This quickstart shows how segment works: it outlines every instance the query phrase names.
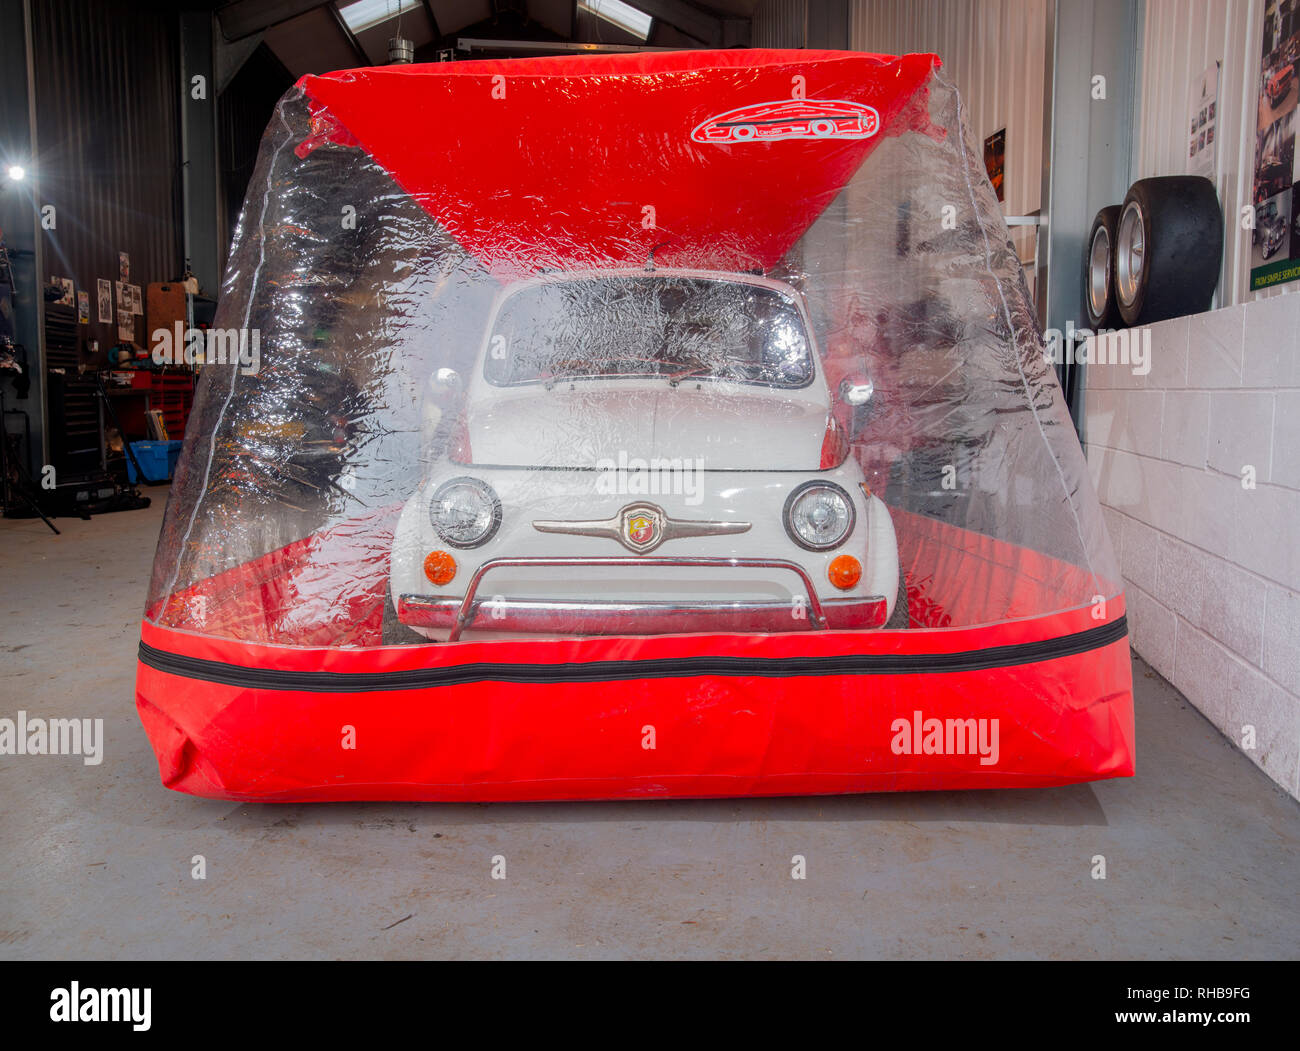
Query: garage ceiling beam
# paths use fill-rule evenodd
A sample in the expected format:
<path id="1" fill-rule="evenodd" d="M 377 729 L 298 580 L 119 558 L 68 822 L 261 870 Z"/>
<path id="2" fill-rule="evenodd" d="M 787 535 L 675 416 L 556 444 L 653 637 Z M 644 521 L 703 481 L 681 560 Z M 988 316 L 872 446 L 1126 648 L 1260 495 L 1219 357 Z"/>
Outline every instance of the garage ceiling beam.
<path id="1" fill-rule="evenodd" d="M 259 32 L 327 4 L 328 0 L 234 0 L 216 11 L 222 34 L 227 41 L 233 41 Z"/>
<path id="2" fill-rule="evenodd" d="M 358 39 L 343 17 L 336 5 L 330 3 L 329 8 L 332 16 L 341 33 L 358 59 L 360 66 L 369 66 L 374 64 L 360 43 Z"/>
<path id="3" fill-rule="evenodd" d="M 728 34 L 727 22 L 743 22 L 747 28 L 748 22 L 744 20 L 724 19 L 710 14 L 682 0 L 628 0 L 633 6 L 651 16 L 712 47 L 726 46 Z M 737 31 L 732 28 L 731 36 Z"/>
<path id="4" fill-rule="evenodd" d="M 432 29 L 433 37 L 435 43 L 441 39 L 442 33 L 440 28 L 432 5 L 431 0 L 422 0 L 423 8 Z"/>
<path id="5" fill-rule="evenodd" d="M 236 41 L 227 42 L 221 39 L 219 33 L 215 43 L 217 86 L 217 95 L 223 94 L 235 76 L 264 40 L 264 34 L 260 32 Z"/>
<path id="6" fill-rule="evenodd" d="M 456 46 L 457 50 L 469 53 L 476 51 L 535 51 L 547 53 L 575 53 L 612 54 L 674 51 L 678 48 L 620 44 L 607 44 L 565 41 L 523 40 L 459 37 Z"/>

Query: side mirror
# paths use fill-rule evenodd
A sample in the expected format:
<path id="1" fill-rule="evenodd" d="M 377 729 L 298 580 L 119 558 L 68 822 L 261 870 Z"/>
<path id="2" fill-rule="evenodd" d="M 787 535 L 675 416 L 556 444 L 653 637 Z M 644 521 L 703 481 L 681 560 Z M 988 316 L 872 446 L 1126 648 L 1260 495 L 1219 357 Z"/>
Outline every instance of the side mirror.
<path id="1" fill-rule="evenodd" d="M 874 393 L 874 385 L 870 380 L 864 377 L 853 377 L 844 379 L 839 386 L 839 396 L 842 401 L 851 406 L 856 407 L 867 405 Z"/>

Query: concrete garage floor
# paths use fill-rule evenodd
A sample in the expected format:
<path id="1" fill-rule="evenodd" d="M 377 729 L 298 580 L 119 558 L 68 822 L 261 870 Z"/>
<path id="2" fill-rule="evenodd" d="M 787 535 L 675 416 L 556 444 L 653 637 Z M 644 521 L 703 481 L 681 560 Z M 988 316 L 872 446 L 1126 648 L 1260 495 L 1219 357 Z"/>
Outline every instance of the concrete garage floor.
<path id="1" fill-rule="evenodd" d="M 817 798 L 542 805 L 234 805 L 182 796 L 163 789 L 132 703 L 137 627 L 166 493 L 155 487 L 151 509 L 57 523 L 65 535 L 55 538 L 37 521 L 0 521 L 1 716 L 103 717 L 106 759 L 93 768 L 72 757 L 0 757 L 0 958 L 657 957 L 1296 958 L 1300 952 L 1300 809 L 1144 663 L 1135 661 L 1139 755 L 1138 778 L 1060 789 Z M 793 854 L 807 858 L 807 880 L 789 878 Z M 507 857 L 507 880 L 490 879 L 490 860 Z M 194 854 L 207 858 L 207 880 L 190 878 Z M 1107 880 L 1090 878 L 1096 854 L 1106 856 Z"/>

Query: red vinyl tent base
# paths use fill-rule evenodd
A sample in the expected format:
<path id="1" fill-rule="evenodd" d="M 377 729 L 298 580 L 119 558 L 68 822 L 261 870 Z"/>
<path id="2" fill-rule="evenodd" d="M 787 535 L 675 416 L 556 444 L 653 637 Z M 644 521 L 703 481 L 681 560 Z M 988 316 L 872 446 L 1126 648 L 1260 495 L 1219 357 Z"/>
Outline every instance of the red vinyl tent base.
<path id="1" fill-rule="evenodd" d="M 1130 660 L 1121 600 L 1112 600 L 1101 619 L 1097 607 L 974 627 L 915 627 L 910 630 L 484 642 L 442 646 L 332 648 L 261 645 L 144 623 L 136 703 L 168 787 L 201 796 L 260 801 L 368 800 L 499 801 L 772 795 L 1048 786 L 1132 775 L 1134 758 Z M 939 582 L 964 564 L 968 577 L 1028 598 L 1071 571 L 1035 553 L 901 512 L 909 579 L 917 581 L 910 599 L 938 623 L 950 618 Z M 291 567 L 281 589 L 292 596 Z M 279 552 L 271 561 L 293 567 Z"/>
<path id="2" fill-rule="evenodd" d="M 1133 738 L 1127 644 L 1122 635 L 1101 648 L 1043 662 L 958 672 L 765 674 L 708 674 L 523 684 L 505 679 L 537 644 L 512 644 L 481 672 L 486 678 L 420 689 L 291 690 L 206 681 L 140 664 L 137 704 L 168 787 L 202 796 L 263 801 L 360 800 L 534 800 L 726 796 L 1046 786 L 1132 774 Z M 833 634 L 805 640 L 792 637 L 698 636 L 640 641 L 633 666 L 705 655 L 740 659 L 906 653 L 934 633 Z M 380 675 L 428 662 L 424 648 L 318 652 L 233 646 L 144 625 L 144 644 L 171 652 L 228 661 L 234 650 L 259 670 L 345 667 Z M 925 754 L 934 723 L 984 719 L 997 752 L 980 755 L 978 731 L 966 735 L 968 754 Z M 613 658 L 628 641 L 602 639 L 549 646 L 546 668 Z M 439 654 L 439 669 L 461 668 L 483 657 L 469 644 L 448 659 Z M 943 644 L 980 647 L 977 631 L 944 633 Z M 900 740 L 899 719 L 923 730 L 913 745 Z"/>

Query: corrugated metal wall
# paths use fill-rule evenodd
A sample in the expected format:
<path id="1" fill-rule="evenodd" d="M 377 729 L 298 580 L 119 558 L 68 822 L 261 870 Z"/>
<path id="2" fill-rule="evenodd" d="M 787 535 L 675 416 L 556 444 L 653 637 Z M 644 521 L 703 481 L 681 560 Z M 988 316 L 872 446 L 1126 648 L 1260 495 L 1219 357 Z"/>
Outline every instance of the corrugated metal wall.
<path id="1" fill-rule="evenodd" d="M 1226 215 L 1225 276 L 1220 285 L 1220 305 L 1225 306 L 1297 289 L 1288 285 L 1257 296 L 1249 292 L 1248 260 L 1251 248 L 1250 233 L 1240 229 L 1239 212 L 1250 201 L 1261 56 L 1260 32 L 1265 0 L 1147 0 L 1134 179 L 1187 172 L 1187 142 L 1193 84 L 1215 59 L 1222 61 L 1219 90 L 1219 147 L 1217 184 Z"/>
<path id="2" fill-rule="evenodd" d="M 761 0 L 754 12 L 751 31 L 751 46 L 758 48 L 802 48 L 806 44 L 808 0 Z"/>
<path id="3" fill-rule="evenodd" d="M 91 295 L 91 336 L 104 347 L 117 340 L 114 326 L 97 324 L 96 278 L 117 279 L 119 251 L 129 252 L 133 284 L 174 279 L 183 265 L 180 228 L 179 49 L 176 19 L 129 3 L 106 0 L 63 0 L 32 3 L 38 185 L 41 202 L 56 206 L 56 229 L 43 231 L 44 281 L 54 275 L 71 278 Z"/>
<path id="4" fill-rule="evenodd" d="M 967 108 L 971 130 L 977 142 L 1003 128 L 1007 128 L 1006 187 L 1005 215 L 1026 215 L 1040 208 L 1041 198 L 1045 58 L 1048 0 L 854 0 L 851 12 L 851 46 L 856 50 L 889 54 L 933 51 L 943 59 L 946 76 L 957 85 Z M 1026 246 L 1018 244 L 1024 259 Z"/>

